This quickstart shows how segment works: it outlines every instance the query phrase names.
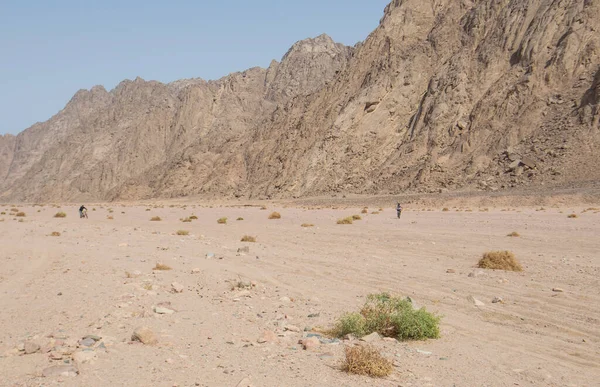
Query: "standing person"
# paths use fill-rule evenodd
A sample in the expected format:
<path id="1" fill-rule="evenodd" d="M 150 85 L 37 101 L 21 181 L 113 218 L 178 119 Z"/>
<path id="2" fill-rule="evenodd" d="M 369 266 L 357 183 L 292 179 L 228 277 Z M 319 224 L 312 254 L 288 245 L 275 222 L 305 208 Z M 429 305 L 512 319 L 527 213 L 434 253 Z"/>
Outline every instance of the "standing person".
<path id="1" fill-rule="evenodd" d="M 81 218 L 87 218 L 87 208 L 83 205 L 81 205 L 79 209 L 80 217 Z"/>
<path id="2" fill-rule="evenodd" d="M 399 219 L 401 218 L 402 208 L 401 204 L 398 201 L 396 209 L 397 213 L 397 218 Z"/>

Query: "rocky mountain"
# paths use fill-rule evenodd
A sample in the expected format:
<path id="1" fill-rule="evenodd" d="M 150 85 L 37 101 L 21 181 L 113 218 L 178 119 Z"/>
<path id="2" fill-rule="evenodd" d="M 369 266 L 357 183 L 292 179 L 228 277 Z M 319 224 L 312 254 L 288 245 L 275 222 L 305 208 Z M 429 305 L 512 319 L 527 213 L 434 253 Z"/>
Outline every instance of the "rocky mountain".
<path id="1" fill-rule="evenodd" d="M 337 44 L 325 35 L 296 43 L 280 62 L 273 62 L 268 69 L 255 68 L 214 81 L 184 80 L 168 84 L 143 80 L 125 81 L 109 92 L 100 87 L 78 92 L 62 111 L 45 123 L 37 124 L 16 136 L 0 136 L 0 199 L 26 201 L 136 199 L 193 195 L 257 198 L 303 196 L 339 193 L 366 193 L 427 192 L 470 189 L 493 190 L 527 186 L 564 185 L 600 180 L 600 157 L 595 150 L 600 143 L 600 34 L 596 22 L 600 17 L 600 2 L 593 0 L 505 0 L 492 2 L 480 0 L 394 0 L 387 6 L 378 28 L 364 41 L 352 48 Z"/>

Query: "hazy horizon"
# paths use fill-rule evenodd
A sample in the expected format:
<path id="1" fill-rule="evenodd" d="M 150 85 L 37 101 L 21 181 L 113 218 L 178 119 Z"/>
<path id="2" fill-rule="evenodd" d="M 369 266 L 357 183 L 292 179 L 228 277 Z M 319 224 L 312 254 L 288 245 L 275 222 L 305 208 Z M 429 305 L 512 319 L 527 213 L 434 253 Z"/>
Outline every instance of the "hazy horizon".
<path id="1" fill-rule="evenodd" d="M 82 4 L 73 0 L 57 1 L 54 5 L 39 1 L 26 4 L 11 0 L 0 4 L 0 51 L 7 60 L 0 62 L 0 113 L 3 118 L 0 128 L 0 134 L 17 134 L 36 123 L 45 121 L 60 111 L 78 90 L 100 85 L 110 90 L 126 79 L 142 78 L 166 83 L 188 78 L 218 79 L 231 73 L 254 67 L 267 67 L 272 60 L 279 60 L 295 42 L 323 34 L 331 36 L 333 40 L 351 46 L 363 40 L 376 28 L 389 0 L 375 0 L 367 6 L 355 0 L 330 0 L 325 4 L 315 0 L 283 4 L 274 0 L 265 0 L 252 3 L 241 1 L 218 4 L 200 4 L 190 1 L 179 1 L 174 6 L 156 1 L 133 1 L 126 4 L 111 0 L 98 5 Z"/>

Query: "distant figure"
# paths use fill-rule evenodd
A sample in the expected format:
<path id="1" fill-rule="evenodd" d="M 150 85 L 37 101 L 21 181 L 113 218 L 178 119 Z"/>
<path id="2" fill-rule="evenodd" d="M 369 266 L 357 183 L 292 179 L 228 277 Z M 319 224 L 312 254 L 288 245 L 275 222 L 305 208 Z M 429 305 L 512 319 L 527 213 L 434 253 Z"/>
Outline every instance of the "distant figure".
<path id="1" fill-rule="evenodd" d="M 398 201 L 396 209 L 397 213 L 397 218 L 399 219 L 401 218 L 402 208 L 401 204 Z"/>
<path id="2" fill-rule="evenodd" d="M 79 207 L 80 218 L 88 218 L 87 213 L 87 208 L 83 205 L 81 205 L 80 209 Z"/>

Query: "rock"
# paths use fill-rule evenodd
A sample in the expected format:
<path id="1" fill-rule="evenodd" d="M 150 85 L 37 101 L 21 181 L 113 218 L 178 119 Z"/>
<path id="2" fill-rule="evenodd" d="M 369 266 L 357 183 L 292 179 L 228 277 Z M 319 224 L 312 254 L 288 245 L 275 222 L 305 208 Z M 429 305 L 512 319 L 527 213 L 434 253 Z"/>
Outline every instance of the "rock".
<path id="1" fill-rule="evenodd" d="M 158 314 L 163 314 L 170 315 L 176 312 L 172 310 L 164 307 L 159 306 L 155 306 L 154 308 L 154 312 Z"/>
<path id="2" fill-rule="evenodd" d="M 561 293 L 565 291 L 561 288 L 553 288 L 552 291 L 554 292 Z"/>
<path id="3" fill-rule="evenodd" d="M 138 341 L 144 344 L 149 345 L 154 344 L 158 341 L 154 332 L 150 328 L 146 327 L 139 327 L 135 329 L 135 330 L 131 338 L 132 341 Z"/>
<path id="4" fill-rule="evenodd" d="M 334 354 L 330 352 L 325 353 L 321 354 L 319 356 L 320 359 L 324 360 L 328 359 L 332 359 L 334 356 Z"/>
<path id="5" fill-rule="evenodd" d="M 320 347 L 321 343 L 318 337 L 309 337 L 309 338 L 303 339 L 299 341 L 299 344 L 301 344 L 305 350 L 312 350 L 317 348 Z"/>
<path id="6" fill-rule="evenodd" d="M 288 297 L 281 297 L 279 300 L 280 302 L 289 303 L 291 302 L 291 299 Z"/>
<path id="7" fill-rule="evenodd" d="M 247 254 L 250 253 L 250 249 L 249 246 L 243 246 L 245 247 L 238 248 L 237 252 L 239 253 L 243 253 Z"/>
<path id="8" fill-rule="evenodd" d="M 49 367 L 42 371 L 42 377 L 54 377 L 58 376 L 69 377 L 76 377 L 79 372 L 77 368 L 71 365 L 59 365 L 55 366 Z"/>
<path id="9" fill-rule="evenodd" d="M 83 351 L 79 351 L 74 353 L 72 356 L 73 361 L 77 364 L 84 364 L 93 362 L 97 357 L 97 356 L 96 352 L 89 350 L 85 350 Z"/>
<path id="10" fill-rule="evenodd" d="M 206 254 L 206 258 L 214 258 L 215 256 L 215 254 L 210 252 Z"/>
<path id="11" fill-rule="evenodd" d="M 175 293 L 182 293 L 184 289 L 184 286 L 176 282 L 175 282 L 171 284 L 172 292 Z"/>
<path id="12" fill-rule="evenodd" d="M 284 330 L 287 331 L 299 333 L 301 331 L 300 328 L 292 325 L 289 325 L 285 326 Z"/>
<path id="13" fill-rule="evenodd" d="M 51 351 L 49 355 L 50 359 L 55 360 L 62 360 L 63 358 L 63 354 L 61 352 L 55 351 Z"/>
<path id="14" fill-rule="evenodd" d="M 369 343 L 375 342 L 381 340 L 381 336 L 376 332 L 374 332 L 370 334 L 362 337 L 360 340 Z"/>
<path id="15" fill-rule="evenodd" d="M 472 296 L 467 297 L 467 299 L 476 306 L 479 307 L 486 305 L 481 301 L 477 299 Z"/>
<path id="16" fill-rule="evenodd" d="M 492 303 L 504 303 L 503 299 L 500 297 L 494 297 L 494 300 L 493 298 Z"/>
<path id="17" fill-rule="evenodd" d="M 273 343 L 278 341 L 278 337 L 277 336 L 273 331 L 267 330 L 268 331 L 264 331 L 262 335 L 257 341 L 259 344 L 268 343 Z"/>
<path id="18" fill-rule="evenodd" d="M 432 355 L 432 352 L 422 350 L 418 349 L 415 351 L 420 354 L 428 356 Z"/>
<path id="19" fill-rule="evenodd" d="M 311 318 L 316 318 L 320 317 L 320 313 L 312 313 L 314 314 L 310 314 L 306 317 Z"/>
<path id="20" fill-rule="evenodd" d="M 80 346 L 87 347 L 91 347 L 95 345 L 96 341 L 90 338 L 85 338 L 87 339 L 82 339 L 79 343 Z"/>
<path id="21" fill-rule="evenodd" d="M 523 164 L 528 167 L 532 169 L 536 168 L 537 164 L 533 159 L 526 157 L 522 157 L 521 162 Z"/>
<path id="22" fill-rule="evenodd" d="M 137 270 L 134 271 L 129 273 L 129 277 L 132 278 L 137 278 L 142 276 L 144 274 L 141 271 Z"/>
<path id="23" fill-rule="evenodd" d="M 191 274 L 197 274 L 201 273 L 201 269 L 199 268 L 195 268 L 191 270 Z"/>
<path id="24" fill-rule="evenodd" d="M 476 271 L 469 273 L 468 277 L 475 278 L 483 276 L 485 276 L 485 272 L 481 271 Z"/>
<path id="25" fill-rule="evenodd" d="M 453 269 L 447 269 L 446 273 L 451 274 L 453 274 L 457 272 Z"/>
<path id="26" fill-rule="evenodd" d="M 40 345 L 36 343 L 29 341 L 28 341 L 24 343 L 24 347 L 23 349 L 26 355 L 27 354 L 32 354 L 37 353 L 40 349 Z"/>
<path id="27" fill-rule="evenodd" d="M 521 162 L 521 160 L 515 160 L 509 165 L 508 169 L 511 171 L 513 171 L 520 166 Z"/>
<path id="28" fill-rule="evenodd" d="M 353 341 L 351 340 L 356 340 L 357 338 L 352 334 L 347 334 L 343 337 L 344 340 Z"/>
<path id="29" fill-rule="evenodd" d="M 102 337 L 95 335 L 87 335 L 83 337 L 84 341 L 86 339 L 91 339 L 95 341 L 99 341 L 103 338 Z"/>

